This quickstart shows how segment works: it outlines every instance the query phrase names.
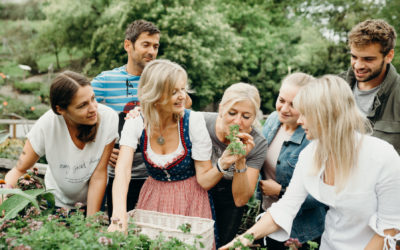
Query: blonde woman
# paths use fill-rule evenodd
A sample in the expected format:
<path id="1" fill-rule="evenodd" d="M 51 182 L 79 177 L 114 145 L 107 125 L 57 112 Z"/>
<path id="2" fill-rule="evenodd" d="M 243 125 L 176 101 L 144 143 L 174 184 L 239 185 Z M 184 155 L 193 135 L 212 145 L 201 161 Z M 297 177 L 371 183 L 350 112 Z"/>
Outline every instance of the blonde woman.
<path id="1" fill-rule="evenodd" d="M 300 153 L 310 142 L 306 137 L 305 130 L 297 123 L 300 113 L 293 106 L 293 101 L 300 89 L 314 79 L 313 77 L 304 73 L 298 72 L 289 75 L 283 79 L 276 103 L 276 111 L 270 114 L 263 127 L 262 132 L 268 143 L 268 147 L 264 164 L 262 170 L 262 179 L 259 184 L 263 195 L 262 209 L 265 211 L 284 194 L 287 187 L 291 179 Z M 290 238 L 297 238 L 301 244 L 311 240 L 319 243 L 323 231 L 326 211 L 324 206 L 309 195 L 306 199 L 293 222 L 292 230 L 290 234 Z M 267 247 L 274 250 L 287 249 L 283 242 L 276 241 L 266 237 Z"/>
<path id="2" fill-rule="evenodd" d="M 392 145 L 382 140 L 365 134 L 365 129 L 367 123 L 356 106 L 352 92 L 347 83 L 341 78 L 328 75 L 314 81 L 301 89 L 294 100 L 294 106 L 300 113 L 299 122 L 305 131 L 307 139 L 313 140 L 301 153 L 291 181 L 283 198 L 272 205 L 266 214 L 252 227 L 244 234 L 252 234 L 257 239 L 266 235 L 280 241 L 286 240 L 291 232 L 292 222 L 303 202 L 309 194 L 319 201 L 329 206 L 326 218 L 325 228 L 321 241 L 321 249 L 381 249 L 385 246 L 391 249 L 395 248 L 396 240 L 400 239 L 400 201 L 398 197 L 400 190 L 400 158 Z M 248 245 L 252 242 L 240 235 L 239 240 Z M 234 240 L 223 248 L 233 245 Z"/>
<path id="3" fill-rule="evenodd" d="M 109 231 L 126 231 L 127 214 L 126 209 L 126 197 L 130 179 L 133 154 L 139 143 L 149 176 L 141 190 L 136 208 L 195 217 L 212 218 L 211 210 L 207 190 L 214 186 L 216 177 L 220 173 L 211 166 L 211 143 L 202 114 L 185 109 L 185 104 L 187 87 L 187 75 L 184 69 L 177 64 L 167 60 L 156 60 L 146 65 L 141 77 L 138 92 L 142 114 L 126 121 L 121 135 L 120 146 L 120 151 L 115 170 L 115 178 L 113 186 L 113 218 L 124 223 L 121 228 L 116 224 L 110 224 Z"/>
<path id="4" fill-rule="evenodd" d="M 218 241 L 219 245 L 225 244 L 237 234 L 242 217 L 245 205 L 253 194 L 255 190 L 267 147 L 267 142 L 256 128 L 258 121 L 257 116 L 260 106 L 260 97 L 257 88 L 247 83 L 236 83 L 226 89 L 219 105 L 219 113 L 203 113 L 213 145 L 212 158 L 214 169 L 218 169 L 220 172 L 216 178 L 217 183 L 215 187 L 210 190 L 215 209 L 216 217 L 217 232 L 219 237 Z M 230 132 L 230 125 L 239 125 L 239 132 L 238 136 L 245 147 L 245 155 L 231 155 L 227 147 L 230 142 L 226 137 Z"/>

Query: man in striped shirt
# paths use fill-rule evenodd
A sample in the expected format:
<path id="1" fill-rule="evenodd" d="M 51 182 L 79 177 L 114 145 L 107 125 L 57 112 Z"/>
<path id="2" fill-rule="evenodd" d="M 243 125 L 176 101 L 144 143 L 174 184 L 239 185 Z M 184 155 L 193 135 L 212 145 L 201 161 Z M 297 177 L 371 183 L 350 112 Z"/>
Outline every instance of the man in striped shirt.
<path id="1" fill-rule="evenodd" d="M 156 58 L 158 52 L 160 36 L 160 31 L 153 23 L 142 20 L 136 20 L 127 27 L 124 43 L 124 48 L 128 56 L 128 61 L 126 65 L 108 71 L 104 71 L 94 78 L 91 83 L 95 93 L 97 101 L 106 105 L 112 108 L 119 113 L 119 132 L 120 134 L 124 124 L 126 114 L 132 109 L 139 104 L 137 92 L 140 76 L 146 64 Z M 141 187 L 147 177 L 147 173 L 140 152 L 135 152 L 132 168 L 132 175 L 129 187 L 127 199 L 127 210 L 129 211 L 135 208 Z M 119 151 L 119 146 L 117 143 L 109 160 L 108 173 L 109 178 L 106 192 L 108 213 L 111 218 L 112 212 L 112 186 L 114 178 L 114 170 Z"/>

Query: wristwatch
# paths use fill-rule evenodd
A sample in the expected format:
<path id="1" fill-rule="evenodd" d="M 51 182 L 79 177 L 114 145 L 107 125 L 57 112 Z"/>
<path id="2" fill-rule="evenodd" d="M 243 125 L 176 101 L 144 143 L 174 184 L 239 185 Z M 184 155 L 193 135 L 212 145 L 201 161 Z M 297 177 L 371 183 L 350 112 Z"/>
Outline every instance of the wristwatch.
<path id="1" fill-rule="evenodd" d="M 235 172 L 238 173 L 243 173 L 247 171 L 247 166 L 244 167 L 246 168 L 240 169 L 234 168 Z"/>

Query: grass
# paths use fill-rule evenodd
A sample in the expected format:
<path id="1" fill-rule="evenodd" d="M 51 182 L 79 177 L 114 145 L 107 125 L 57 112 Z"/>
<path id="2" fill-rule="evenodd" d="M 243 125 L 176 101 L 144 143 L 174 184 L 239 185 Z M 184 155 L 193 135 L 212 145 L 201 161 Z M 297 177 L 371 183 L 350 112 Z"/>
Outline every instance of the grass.
<path id="1" fill-rule="evenodd" d="M 50 64 L 54 64 L 53 65 L 54 70 L 56 67 L 56 58 L 54 54 L 46 53 L 42 55 L 41 55 L 37 61 L 39 67 L 39 71 L 41 72 L 45 72 L 47 71 Z M 65 49 L 60 52 L 59 56 L 60 66 L 62 68 L 69 66 L 71 60 L 74 60 L 79 59 L 83 57 L 83 52 L 78 50 L 75 54 L 74 52 L 71 58 L 70 57 Z"/>
<path id="2" fill-rule="evenodd" d="M 29 73 L 25 73 L 24 70 L 20 69 L 17 62 L 13 60 L 4 60 L 0 59 L 0 72 L 4 73 L 4 74 L 9 76 L 13 78 L 21 78 L 21 80 L 24 76 L 24 74 L 29 75 Z"/>

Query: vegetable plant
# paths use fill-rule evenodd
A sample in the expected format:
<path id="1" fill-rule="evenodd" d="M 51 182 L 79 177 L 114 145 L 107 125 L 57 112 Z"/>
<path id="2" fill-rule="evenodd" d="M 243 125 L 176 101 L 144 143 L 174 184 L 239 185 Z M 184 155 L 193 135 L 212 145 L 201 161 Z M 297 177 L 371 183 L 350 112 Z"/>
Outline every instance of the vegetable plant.
<path id="1" fill-rule="evenodd" d="M 230 133 L 226 137 L 230 142 L 230 143 L 227 148 L 228 149 L 229 149 L 231 154 L 234 155 L 245 155 L 246 153 L 243 143 L 241 142 L 240 138 L 236 137 L 239 132 L 239 125 L 232 125 L 228 128 L 230 129 Z"/>

